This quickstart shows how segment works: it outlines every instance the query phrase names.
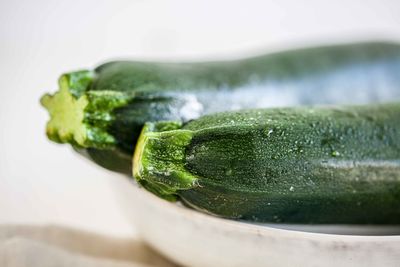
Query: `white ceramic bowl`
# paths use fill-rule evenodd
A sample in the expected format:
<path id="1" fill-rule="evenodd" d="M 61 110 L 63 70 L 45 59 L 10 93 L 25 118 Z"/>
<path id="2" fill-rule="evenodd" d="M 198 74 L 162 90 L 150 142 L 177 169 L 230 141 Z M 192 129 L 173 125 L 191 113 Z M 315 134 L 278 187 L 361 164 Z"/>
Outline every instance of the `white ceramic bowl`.
<path id="1" fill-rule="evenodd" d="M 289 267 L 298 267 L 328 266 L 336 267 L 359 266 L 400 267 L 400 231 L 399 227 L 327 226 L 312 226 L 262 225 L 223 219 L 198 212 L 177 204 L 165 201 L 138 187 L 132 180 L 117 175 L 113 181 L 115 189 L 128 218 L 132 223 L 144 241 L 172 260 L 185 266 L 196 266 L 200 267 L 211 266 L 225 267 L 246 266 L 256 267 L 260 266 Z"/>

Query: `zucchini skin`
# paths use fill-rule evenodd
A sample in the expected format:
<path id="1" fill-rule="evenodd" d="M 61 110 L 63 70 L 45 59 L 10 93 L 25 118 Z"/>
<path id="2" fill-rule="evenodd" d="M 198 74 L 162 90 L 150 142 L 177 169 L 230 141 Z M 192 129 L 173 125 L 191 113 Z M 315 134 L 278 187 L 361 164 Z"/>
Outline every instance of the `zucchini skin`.
<path id="1" fill-rule="evenodd" d="M 112 62 L 101 65 L 93 71 L 75 72 L 63 75 L 69 84 L 65 86 L 77 101 L 83 98 L 88 99 L 88 107 L 82 109 L 84 130 L 64 129 L 60 126 L 47 130 L 48 137 L 53 141 L 72 144 L 75 149 L 106 168 L 127 174 L 131 173 L 131 158 L 136 141 L 145 122 L 149 121 L 178 120 L 185 122 L 203 115 L 217 112 L 250 108 L 261 108 L 279 106 L 289 106 L 344 103 L 351 104 L 360 104 L 400 99 L 400 45 L 388 43 L 358 43 L 352 44 L 300 49 L 233 61 L 194 63 L 166 63 L 123 61 Z M 52 97 L 47 95 L 42 102 L 48 108 Z M 57 116 L 57 111 L 53 111 L 52 117 Z M 352 97 L 347 97 L 350 91 Z"/>
<path id="2" fill-rule="evenodd" d="M 187 205 L 202 211 L 227 218 L 260 222 L 338 224 L 400 224 L 400 103 L 374 105 L 306 108 L 308 107 L 266 109 L 219 113 L 205 116 L 182 125 L 178 122 L 146 123 L 135 151 L 134 176 L 146 189 L 168 200 L 180 199 Z"/>

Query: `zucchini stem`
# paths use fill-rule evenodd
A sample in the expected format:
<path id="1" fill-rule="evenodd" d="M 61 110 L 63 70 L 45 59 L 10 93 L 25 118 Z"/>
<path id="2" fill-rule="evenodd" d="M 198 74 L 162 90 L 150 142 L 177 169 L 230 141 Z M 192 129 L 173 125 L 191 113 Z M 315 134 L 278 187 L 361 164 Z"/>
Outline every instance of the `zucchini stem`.
<path id="1" fill-rule="evenodd" d="M 192 174 L 185 169 L 186 155 L 186 148 L 190 143 L 193 132 L 188 130 L 181 130 L 181 122 L 172 121 L 170 122 L 146 123 L 139 137 L 136 147 L 133 160 L 133 175 L 138 182 L 148 190 L 168 200 L 176 200 L 176 195 L 177 191 L 191 189 L 198 185 L 197 180 L 199 178 Z"/>
<path id="2" fill-rule="evenodd" d="M 90 147 L 103 149 L 112 147 L 116 144 L 116 140 L 113 135 L 108 132 L 108 128 L 114 119 L 112 111 L 127 104 L 130 99 L 130 97 L 123 93 L 114 91 L 88 91 L 94 78 L 94 72 L 84 70 L 65 74 L 60 77 L 59 82 L 59 90 L 52 95 L 46 93 L 41 99 L 41 103 L 48 111 L 50 115 L 50 119 L 47 124 L 46 131 L 48 138 L 53 141 L 60 143 L 69 143 L 78 148 L 85 148 Z"/>

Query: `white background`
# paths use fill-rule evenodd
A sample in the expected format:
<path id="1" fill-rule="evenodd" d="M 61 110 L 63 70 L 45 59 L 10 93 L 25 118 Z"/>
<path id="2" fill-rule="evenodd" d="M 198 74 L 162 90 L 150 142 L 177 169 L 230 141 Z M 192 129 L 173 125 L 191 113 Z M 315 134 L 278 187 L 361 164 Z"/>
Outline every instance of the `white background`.
<path id="1" fill-rule="evenodd" d="M 74 154 L 68 146 L 54 144 L 47 141 L 44 132 L 47 114 L 39 104 L 39 98 L 44 92 L 57 90 L 57 77 L 63 72 L 76 69 L 91 67 L 108 59 L 125 57 L 166 59 L 185 58 L 217 58 L 236 57 L 257 51 L 276 50 L 302 45 L 354 40 L 377 39 L 400 40 L 400 0 L 394 0 L 321 0 L 239 1 L 217 0 L 189 1 L 185 0 L 165 1 L 144 0 L 108 1 L 37 0 L 9 1 L 0 0 L 0 223 L 58 223 L 116 235 L 132 234 L 132 230 L 126 221 L 114 197 L 110 179 L 117 179 L 108 172 Z"/>

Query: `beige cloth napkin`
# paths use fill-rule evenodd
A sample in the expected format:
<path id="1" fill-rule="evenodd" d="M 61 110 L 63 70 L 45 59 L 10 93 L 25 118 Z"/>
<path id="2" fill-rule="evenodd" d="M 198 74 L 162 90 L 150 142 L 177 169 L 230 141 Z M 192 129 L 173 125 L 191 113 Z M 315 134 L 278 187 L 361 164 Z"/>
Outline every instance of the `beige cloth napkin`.
<path id="1" fill-rule="evenodd" d="M 150 248 L 141 241 L 133 238 L 129 239 L 115 238 L 65 227 L 52 225 L 46 226 L 10 225 L 2 225 L 0 228 L 0 267 L 87 267 L 91 266 L 102 267 L 148 267 L 152 266 L 167 267 L 173 267 L 177 266 Z"/>

